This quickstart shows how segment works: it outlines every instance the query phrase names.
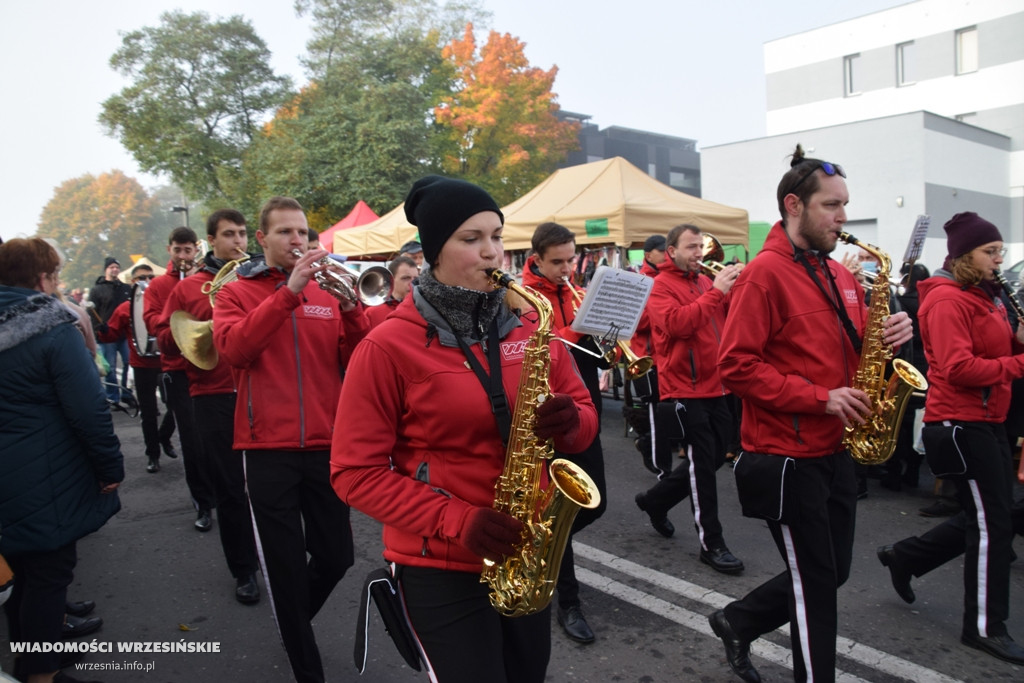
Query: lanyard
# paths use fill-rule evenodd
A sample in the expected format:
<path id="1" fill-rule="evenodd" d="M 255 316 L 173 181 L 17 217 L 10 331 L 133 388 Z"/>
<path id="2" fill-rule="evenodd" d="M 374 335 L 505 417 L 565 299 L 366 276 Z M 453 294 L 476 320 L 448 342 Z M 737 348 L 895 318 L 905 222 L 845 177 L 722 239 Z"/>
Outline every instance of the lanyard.
<path id="1" fill-rule="evenodd" d="M 511 415 L 507 398 L 503 387 L 498 332 L 498 323 L 496 317 L 492 322 L 489 330 L 487 356 L 491 371 L 489 375 L 475 355 L 460 335 L 455 334 L 457 342 L 465 355 L 471 368 L 477 376 L 488 395 L 492 409 L 503 444 L 507 446 L 511 429 Z"/>
<path id="2" fill-rule="evenodd" d="M 796 259 L 803 265 L 809 276 L 836 312 L 856 352 L 860 354 L 862 347 L 862 342 L 844 306 L 840 303 L 841 299 L 838 289 L 825 260 L 819 257 L 819 262 L 832 291 L 834 296 L 830 296 L 818 278 L 815 270 L 808 259 L 806 250 L 798 249 Z"/>

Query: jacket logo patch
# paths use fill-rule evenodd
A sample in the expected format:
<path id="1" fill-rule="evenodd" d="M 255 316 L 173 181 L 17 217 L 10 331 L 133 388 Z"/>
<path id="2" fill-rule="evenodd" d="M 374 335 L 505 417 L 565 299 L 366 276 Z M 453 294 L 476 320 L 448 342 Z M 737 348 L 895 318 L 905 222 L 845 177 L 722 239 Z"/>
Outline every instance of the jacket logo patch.
<path id="1" fill-rule="evenodd" d="M 845 289 L 844 293 L 847 304 L 858 304 L 857 290 L 855 289 Z"/>
<path id="2" fill-rule="evenodd" d="M 523 358 L 528 340 L 519 340 L 521 341 L 507 342 L 502 342 L 500 346 L 504 360 L 519 360 Z"/>
<path id="3" fill-rule="evenodd" d="M 310 318 L 333 319 L 334 317 L 333 308 L 329 306 L 323 306 L 306 304 L 303 307 L 304 316 Z"/>

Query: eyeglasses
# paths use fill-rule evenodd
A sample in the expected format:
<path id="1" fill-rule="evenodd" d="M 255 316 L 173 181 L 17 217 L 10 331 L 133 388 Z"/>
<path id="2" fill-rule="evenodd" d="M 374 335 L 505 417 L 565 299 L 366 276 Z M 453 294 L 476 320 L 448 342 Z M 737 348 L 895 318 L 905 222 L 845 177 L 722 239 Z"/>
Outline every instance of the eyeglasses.
<path id="1" fill-rule="evenodd" d="M 997 248 L 993 247 L 982 250 L 982 252 L 991 258 L 1001 257 L 1005 257 L 1007 253 L 1007 248 Z"/>
<path id="2" fill-rule="evenodd" d="M 843 178 L 847 177 L 843 169 L 840 165 L 821 161 L 816 161 L 810 170 L 807 171 L 789 190 L 787 194 L 791 194 L 811 175 L 820 168 L 826 175 L 831 176 L 838 175 Z"/>

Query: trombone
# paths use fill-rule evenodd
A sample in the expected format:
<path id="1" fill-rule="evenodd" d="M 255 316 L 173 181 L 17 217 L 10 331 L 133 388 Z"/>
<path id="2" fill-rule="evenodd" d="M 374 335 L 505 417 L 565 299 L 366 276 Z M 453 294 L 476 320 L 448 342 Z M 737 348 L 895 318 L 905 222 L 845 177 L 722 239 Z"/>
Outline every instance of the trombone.
<path id="1" fill-rule="evenodd" d="M 599 356 L 610 365 L 615 363 L 616 346 L 621 353 L 626 363 L 626 374 L 628 379 L 635 380 L 645 375 L 653 366 L 653 360 L 650 356 L 639 357 L 630 349 L 628 341 L 616 340 L 613 346 Z M 567 276 L 563 276 L 563 280 L 568 287 L 573 297 L 573 309 L 574 313 L 578 312 L 578 308 L 582 301 L 582 295 L 572 284 Z M 560 340 L 592 355 L 598 355 L 591 351 L 565 340 Z M 599 340 L 594 340 L 602 350 L 607 342 L 606 338 Z"/>

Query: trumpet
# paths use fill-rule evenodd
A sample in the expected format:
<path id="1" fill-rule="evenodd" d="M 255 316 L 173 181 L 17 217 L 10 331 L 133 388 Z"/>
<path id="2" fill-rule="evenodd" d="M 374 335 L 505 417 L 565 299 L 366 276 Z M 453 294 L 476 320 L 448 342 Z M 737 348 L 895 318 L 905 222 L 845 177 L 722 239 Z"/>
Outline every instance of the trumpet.
<path id="1" fill-rule="evenodd" d="M 723 247 L 719 240 L 713 235 L 703 231 L 702 236 L 703 243 L 702 246 L 702 254 L 700 267 L 706 271 L 708 275 L 713 277 L 719 273 L 725 266 L 722 262 L 725 256 Z"/>
<path id="2" fill-rule="evenodd" d="M 315 262 L 319 266 L 336 266 L 342 269 L 343 273 L 327 269 L 315 273 L 314 277 L 321 288 L 339 300 L 362 304 L 368 307 L 383 304 L 393 288 L 394 278 L 388 269 L 378 265 L 361 272 L 347 267 L 327 255 Z M 298 258 L 303 255 L 299 249 L 293 249 L 291 253 Z"/>
<path id="3" fill-rule="evenodd" d="M 653 360 L 650 356 L 639 357 L 630 349 L 628 341 L 616 340 L 615 345 L 600 356 L 610 365 L 614 363 L 616 354 L 616 348 L 621 352 L 626 364 L 626 374 L 628 379 L 635 380 L 645 375 L 653 366 Z M 572 284 L 567 276 L 563 276 L 563 280 L 568 287 L 573 296 L 573 309 L 574 313 L 578 312 L 578 308 L 582 301 L 582 297 L 580 293 Z M 576 345 L 572 345 L 588 353 L 593 353 Z M 598 342 L 600 347 L 604 347 Z"/>
<path id="4" fill-rule="evenodd" d="M 195 268 L 197 263 L 195 259 L 177 258 L 179 259 L 172 259 L 175 267 L 179 273 L 179 279 L 183 279 Z"/>

